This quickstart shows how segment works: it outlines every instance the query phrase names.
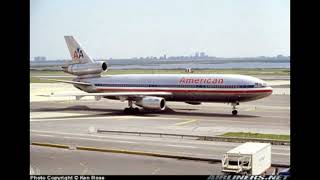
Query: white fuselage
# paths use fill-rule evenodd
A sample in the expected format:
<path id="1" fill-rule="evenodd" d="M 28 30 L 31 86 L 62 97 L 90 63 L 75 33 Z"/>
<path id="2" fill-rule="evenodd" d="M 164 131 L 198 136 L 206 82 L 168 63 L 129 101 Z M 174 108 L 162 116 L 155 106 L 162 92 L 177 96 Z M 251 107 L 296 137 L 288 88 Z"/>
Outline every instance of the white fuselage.
<path id="1" fill-rule="evenodd" d="M 242 75 L 234 75 L 230 74 L 226 75 L 222 74 L 128 74 L 124 75 L 113 75 L 102 77 L 80 79 L 78 78 L 74 80 L 93 84 L 90 86 L 74 85 L 78 88 L 89 93 L 108 92 L 150 92 L 154 91 L 159 92 L 169 92 L 173 95 L 163 97 L 168 101 L 199 102 L 243 102 L 255 100 L 266 97 L 272 94 L 272 88 L 264 81 L 254 77 Z M 120 99 L 120 97 L 105 97 L 111 99 Z"/>

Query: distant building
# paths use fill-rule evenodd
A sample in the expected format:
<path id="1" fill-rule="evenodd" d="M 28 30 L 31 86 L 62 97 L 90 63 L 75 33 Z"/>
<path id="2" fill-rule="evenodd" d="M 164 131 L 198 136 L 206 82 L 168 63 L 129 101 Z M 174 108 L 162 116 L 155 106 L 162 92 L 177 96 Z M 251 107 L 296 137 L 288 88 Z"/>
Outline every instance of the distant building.
<path id="1" fill-rule="evenodd" d="M 193 73 L 193 72 L 192 68 L 186 68 L 185 72 L 188 73 Z"/>
<path id="2" fill-rule="evenodd" d="M 202 58 L 206 56 L 204 52 L 201 52 L 200 54 L 200 58 L 201 56 Z"/>
<path id="3" fill-rule="evenodd" d="M 35 58 L 34 56 L 34 61 L 38 61 L 36 62 L 41 61 L 46 61 L 46 57 L 44 56 L 36 56 Z"/>
<path id="4" fill-rule="evenodd" d="M 195 54 L 196 59 L 197 58 L 199 57 L 199 53 L 197 51 Z"/>
<path id="5" fill-rule="evenodd" d="M 284 56 L 282 55 L 277 55 L 277 58 L 284 58 Z"/>

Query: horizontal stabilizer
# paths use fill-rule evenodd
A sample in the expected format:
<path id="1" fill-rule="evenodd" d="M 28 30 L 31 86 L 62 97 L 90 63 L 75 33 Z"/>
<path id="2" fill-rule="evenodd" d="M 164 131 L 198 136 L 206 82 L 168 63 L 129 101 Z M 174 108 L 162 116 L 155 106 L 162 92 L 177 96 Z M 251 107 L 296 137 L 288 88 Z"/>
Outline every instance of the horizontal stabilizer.
<path id="1" fill-rule="evenodd" d="M 73 84 L 82 85 L 91 86 L 92 84 L 84 82 L 72 81 L 66 80 L 56 79 L 46 78 L 48 77 L 44 78 L 43 78 L 40 76 L 37 77 L 44 80 L 49 80 L 53 81 L 66 83 Z"/>

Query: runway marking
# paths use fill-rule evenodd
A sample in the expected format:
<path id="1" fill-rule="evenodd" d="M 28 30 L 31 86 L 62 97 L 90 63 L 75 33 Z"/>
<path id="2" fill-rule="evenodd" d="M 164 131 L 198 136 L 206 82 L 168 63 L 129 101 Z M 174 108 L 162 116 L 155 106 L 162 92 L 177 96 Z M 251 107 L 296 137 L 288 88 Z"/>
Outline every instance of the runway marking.
<path id="1" fill-rule="evenodd" d="M 290 153 L 271 153 L 274 155 L 279 155 L 286 156 L 290 156 Z"/>
<path id="2" fill-rule="evenodd" d="M 170 145 L 164 145 L 167 146 L 174 147 L 178 147 L 191 148 L 197 148 L 193 146 L 177 145 L 173 145 L 169 144 Z"/>
<path id="3" fill-rule="evenodd" d="M 273 145 L 272 150 L 281 150 L 279 151 L 284 150 L 290 151 L 290 146 L 280 146 L 276 147 L 274 146 Z"/>
<path id="4" fill-rule="evenodd" d="M 132 119 L 143 120 L 179 120 L 182 118 L 167 117 L 151 117 L 135 116 L 119 116 L 121 117 L 117 119 L 120 120 L 128 120 Z"/>
<path id="5" fill-rule="evenodd" d="M 262 117 L 273 118 L 278 118 L 285 119 L 290 118 L 290 114 L 289 117 L 277 116 L 264 116 Z"/>
<path id="6" fill-rule="evenodd" d="M 51 131 L 46 131 L 34 130 L 30 130 L 30 132 L 39 133 L 47 133 L 52 134 L 65 135 L 69 135 L 80 136 L 84 136 L 97 137 L 104 138 L 108 138 L 108 136 L 94 135 L 90 134 L 78 133 L 69 133 L 65 132 Z"/>
<path id="7" fill-rule="evenodd" d="M 31 165 L 30 166 L 30 175 L 34 175 L 35 173 Z"/>
<path id="8" fill-rule="evenodd" d="M 30 175 L 40 175 L 40 170 L 39 169 L 35 167 L 35 170 L 33 169 L 31 165 L 30 166 Z"/>
<path id="9" fill-rule="evenodd" d="M 114 142 L 120 142 L 133 144 L 137 144 L 137 142 L 127 141 L 118 140 Z M 110 140 L 111 142 L 113 141 L 111 140 Z"/>
<path id="10" fill-rule="evenodd" d="M 46 133 L 60 135 L 66 135 L 81 136 L 87 136 L 101 138 L 109 138 L 108 136 L 104 136 L 96 135 L 89 134 L 73 133 L 60 132 L 48 131 L 42 131 L 36 130 L 32 130 L 29 132 L 38 133 Z M 68 136 L 64 136 L 62 137 L 69 138 L 73 138 L 73 137 Z M 129 141 L 121 141 L 124 142 L 131 142 Z M 98 139 L 93 139 L 96 140 L 100 140 Z M 42 134 L 38 134 L 36 135 L 40 135 Z M 52 137 L 56 137 L 54 136 L 52 135 Z M 122 139 L 124 138 L 120 138 L 118 139 Z M 118 141 L 118 142 L 122 142 L 120 141 L 122 140 Z M 76 138 L 75 136 L 74 139 L 75 138 Z M 114 136 L 113 138 L 115 138 Z M 78 139 L 80 139 L 79 137 Z M 93 140 L 92 138 L 91 140 Z M 105 141 L 107 141 L 106 139 Z M 132 143 L 134 143 L 133 141 Z"/>
<path id="11" fill-rule="evenodd" d="M 50 137 L 54 137 L 54 135 L 50 135 L 42 134 L 38 134 L 38 136 Z"/>
<path id="12" fill-rule="evenodd" d="M 84 164 L 80 162 L 80 165 L 85 168 L 82 172 L 82 175 L 85 175 L 88 171 L 88 167 L 84 165 Z"/>
<path id="13" fill-rule="evenodd" d="M 183 125 L 197 121 L 198 120 L 189 120 L 187 121 L 186 121 L 178 123 L 173 124 L 172 126 L 176 126 Z"/>
<path id="14" fill-rule="evenodd" d="M 246 111 L 255 111 L 256 110 L 256 106 L 254 107 L 253 107 L 243 110 Z"/>
<path id="15" fill-rule="evenodd" d="M 49 119 L 34 119 L 30 118 L 30 121 L 33 122 L 51 121 L 62 121 L 77 120 L 93 120 L 89 118 L 94 118 L 94 120 L 101 119 L 117 119 L 117 117 L 76 117 L 78 118 L 70 117 L 66 117 L 64 118 L 59 118 L 53 119 L 55 118 Z M 47 117 L 45 118 L 49 118 L 51 117 Z"/>
<path id="16" fill-rule="evenodd" d="M 155 169 L 152 173 L 152 175 L 153 175 L 160 171 L 160 168 Z"/>
<path id="17" fill-rule="evenodd" d="M 62 116 L 68 118 L 75 116 L 84 115 L 84 114 L 73 113 L 59 112 L 31 112 L 30 114 L 30 118 L 49 118 L 57 116 Z"/>
<path id="18" fill-rule="evenodd" d="M 169 120 L 173 120 L 182 119 L 180 118 L 162 117 L 151 117 L 133 116 L 115 116 L 109 117 L 111 116 L 103 117 L 95 117 L 94 115 L 91 117 L 76 117 L 68 116 L 64 118 L 63 117 L 61 118 L 43 119 L 32 119 L 32 117 L 30 117 L 30 121 L 33 122 L 50 121 L 60 121 L 77 120 L 102 120 L 106 119 L 117 120 L 121 120 L 136 119 L 143 120 L 145 119 L 150 120 L 148 119 L 154 120 L 158 120 L 162 119 Z M 46 118 L 52 118 L 50 117 L 43 117 Z"/>
<path id="19" fill-rule="evenodd" d="M 118 142 L 122 143 L 120 142 L 124 143 L 137 144 L 137 142 L 127 141 L 121 141 L 123 140 L 117 141 L 113 140 L 101 139 L 85 138 L 79 137 L 75 137 L 65 136 L 62 138 L 71 139 L 80 139 L 84 140 L 97 141 L 101 141 L 106 142 L 104 141 L 113 142 Z"/>

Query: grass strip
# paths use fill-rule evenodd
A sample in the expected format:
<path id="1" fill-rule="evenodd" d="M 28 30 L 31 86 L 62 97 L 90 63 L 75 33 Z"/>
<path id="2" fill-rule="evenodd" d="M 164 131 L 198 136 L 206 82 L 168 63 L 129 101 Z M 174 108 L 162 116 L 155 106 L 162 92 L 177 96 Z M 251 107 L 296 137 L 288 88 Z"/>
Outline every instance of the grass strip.
<path id="1" fill-rule="evenodd" d="M 253 133 L 247 132 L 230 132 L 226 133 L 219 136 L 226 137 L 230 137 L 247 138 L 253 138 L 262 139 L 266 139 L 281 140 L 290 141 L 290 135 L 286 135 L 270 134 Z"/>

